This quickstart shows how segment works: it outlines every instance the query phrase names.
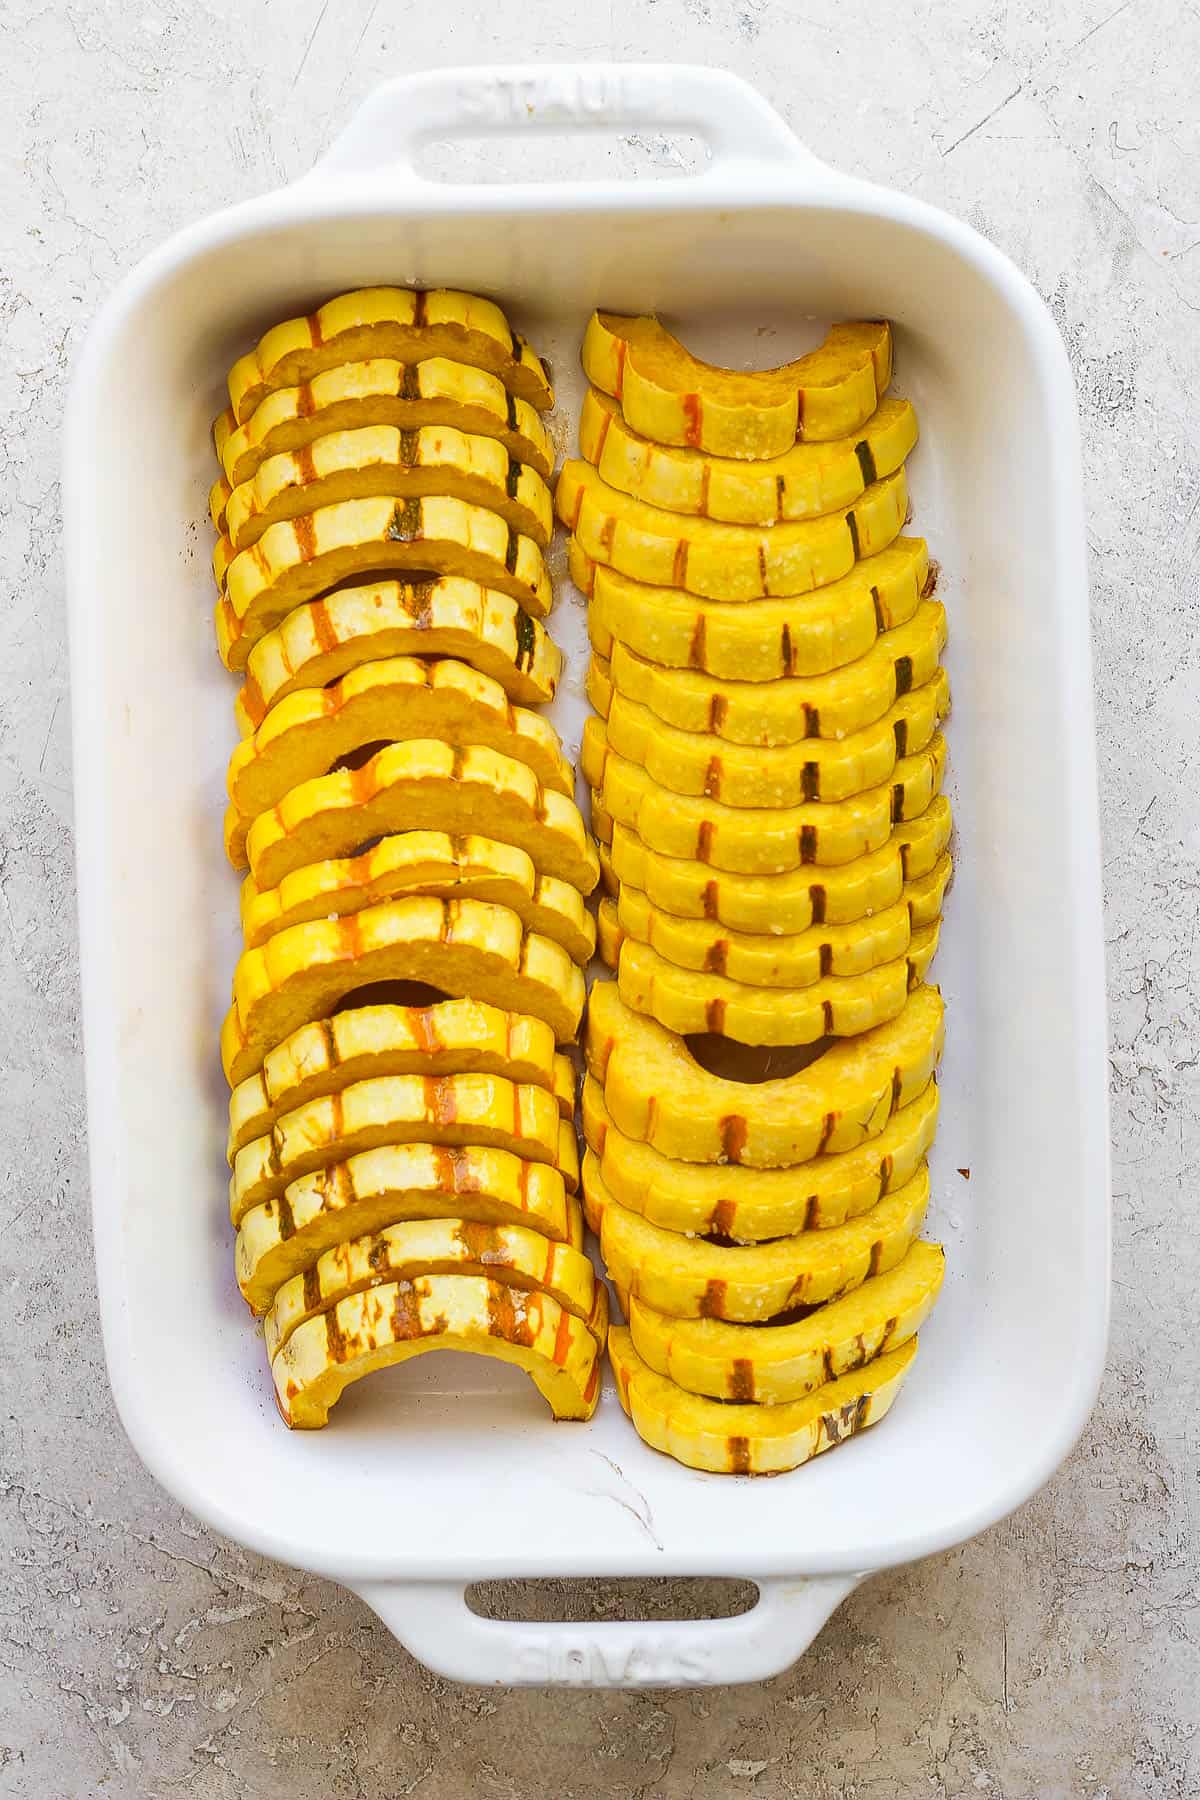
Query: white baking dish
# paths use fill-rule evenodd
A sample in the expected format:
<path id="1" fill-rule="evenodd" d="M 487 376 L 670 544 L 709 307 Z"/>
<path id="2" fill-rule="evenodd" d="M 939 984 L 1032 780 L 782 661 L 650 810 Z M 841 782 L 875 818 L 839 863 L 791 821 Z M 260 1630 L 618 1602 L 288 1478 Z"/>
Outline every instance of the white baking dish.
<path id="1" fill-rule="evenodd" d="M 95 1238 L 109 1372 L 124 1425 L 151 1471 L 190 1510 L 246 1546 L 351 1584 L 426 1663 L 461 1679 L 585 1684 L 723 1682 L 765 1677 L 791 1663 L 862 1574 L 957 1544 L 1029 1497 L 1065 1455 L 1089 1414 L 1103 1362 L 1108 1284 L 1108 1175 L 1101 910 L 1081 483 L 1072 380 L 1044 305 L 1008 261 L 960 222 L 817 164 L 751 89 L 712 69 L 596 66 L 422 74 L 377 90 L 309 178 L 183 232 L 126 278 L 95 326 L 75 375 L 67 427 L 66 488 L 81 927 Z M 690 1472 L 641 1446 L 609 1393 L 592 1427 L 555 1426 L 524 1377 L 463 1358 L 433 1359 L 351 1389 L 324 1434 L 287 1434 L 275 1417 L 263 1354 L 232 1281 L 216 1037 L 235 953 L 236 882 L 221 858 L 220 822 L 233 690 L 213 651 L 205 494 L 212 470 L 208 430 L 227 365 L 267 324 L 340 290 L 381 281 L 455 285 L 495 294 L 557 367 L 564 440 L 578 413 L 577 345 L 591 307 L 664 311 L 703 353 L 778 362 L 814 340 L 813 318 L 888 315 L 897 325 L 899 388 L 918 403 L 924 437 L 911 469 L 917 522 L 942 563 L 956 707 L 951 736 L 959 866 L 936 971 L 950 1006 L 932 1227 L 949 1248 L 949 1278 L 908 1387 L 884 1426 L 782 1481 L 714 1478 Z M 710 149 L 700 173 L 672 181 L 453 186 L 420 179 L 413 156 L 427 139 L 510 130 L 526 134 L 594 126 L 698 134 Z M 493 1576 L 723 1574 L 754 1578 L 761 1603 L 739 1619 L 668 1624 L 517 1624 L 479 1619 L 464 1603 L 465 1584 Z M 554 624 L 572 667 L 557 715 L 572 750 L 582 727 L 583 611 L 565 586 Z"/>

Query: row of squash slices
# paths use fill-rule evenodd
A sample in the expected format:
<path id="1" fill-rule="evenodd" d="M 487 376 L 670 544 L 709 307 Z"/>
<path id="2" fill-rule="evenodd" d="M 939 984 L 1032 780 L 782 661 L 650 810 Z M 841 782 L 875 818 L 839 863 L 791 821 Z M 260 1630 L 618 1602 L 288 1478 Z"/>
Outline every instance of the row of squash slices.
<path id="1" fill-rule="evenodd" d="M 599 952 L 616 975 L 590 990 L 583 1097 L 585 1211 L 628 1324 L 611 1329 L 608 1348 L 622 1404 L 646 1442 L 696 1468 L 735 1473 L 779 1472 L 804 1462 L 884 1415 L 906 1375 L 944 1274 L 942 1248 L 918 1238 L 930 1196 L 927 1158 L 936 1126 L 944 1007 L 927 981 L 951 869 L 949 805 L 942 795 L 949 690 L 940 660 L 947 630 L 924 540 L 902 535 L 908 513 L 904 462 L 918 435 L 912 405 L 889 397 L 893 343 L 886 323 L 835 325 L 820 349 L 781 369 L 747 375 L 700 363 L 654 319 L 599 314 L 584 336 L 580 459 L 564 465 L 556 491 L 557 514 L 570 531 L 570 571 L 589 603 L 591 705 L 580 754 L 602 863 Z"/>
<path id="2" fill-rule="evenodd" d="M 224 839 L 242 883 L 243 937 L 220 1052 L 232 1090 L 228 1150 L 237 1283 L 263 1328 L 278 1407 L 290 1427 L 320 1427 L 349 1381 L 428 1350 L 481 1352 L 524 1368 L 559 1418 L 588 1419 L 597 1405 L 608 1296 L 583 1248 L 573 1060 L 596 928 L 585 901 L 598 881 L 598 856 L 573 799 L 574 773 L 539 706 L 554 698 L 561 658 L 544 625 L 553 595 L 544 555 L 553 528 L 550 372 L 492 302 L 454 291 L 378 288 L 347 294 L 269 331 L 229 374 L 230 405 L 213 428 L 222 473 L 212 492 L 217 645 L 226 667 L 241 677 Z"/>
<path id="3" fill-rule="evenodd" d="M 941 999 L 925 982 L 950 868 L 943 739 L 945 622 L 922 541 L 905 537 L 904 461 L 917 436 L 911 406 L 887 398 L 892 344 L 886 325 L 836 327 L 821 350 L 769 375 L 739 376 L 697 362 L 655 322 L 596 315 L 585 338 L 580 450 L 557 484 L 574 582 L 589 596 L 591 719 L 582 746 L 600 860 L 572 802 L 573 774 L 537 705 L 553 698 L 561 660 L 541 622 L 551 607 L 549 373 L 492 303 L 458 293 L 376 288 L 274 329 L 230 373 L 231 408 L 216 422 L 217 635 L 223 661 L 243 676 L 225 841 L 243 884 L 244 945 L 224 1035 L 238 1284 L 264 1327 L 279 1408 L 291 1426 L 319 1426 L 349 1380 L 427 1349 L 467 1348 L 520 1364 L 563 1419 L 593 1412 L 607 1327 L 606 1292 L 583 1252 L 571 1061 L 596 929 L 584 901 L 603 873 L 598 946 L 618 978 L 593 985 L 585 1043 L 583 1196 L 628 1323 L 608 1337 L 621 1402 L 646 1441 L 699 1469 L 757 1473 L 793 1467 L 883 1415 L 907 1371 L 943 1274 L 940 1249 L 921 1242 L 943 1029 Z"/>

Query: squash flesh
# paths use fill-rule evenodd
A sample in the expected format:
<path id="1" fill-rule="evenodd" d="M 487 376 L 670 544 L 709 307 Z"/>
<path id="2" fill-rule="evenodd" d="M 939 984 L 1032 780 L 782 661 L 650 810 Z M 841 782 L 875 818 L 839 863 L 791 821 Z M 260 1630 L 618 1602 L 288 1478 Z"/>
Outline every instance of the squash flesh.
<path id="1" fill-rule="evenodd" d="M 863 1369 L 822 1385 L 804 1398 L 776 1406 L 729 1404 L 690 1394 L 658 1374 L 639 1358 L 627 1328 L 613 1327 L 607 1344 L 621 1404 L 645 1442 L 691 1468 L 721 1474 L 774 1474 L 793 1469 L 879 1421 L 889 1411 L 917 1353 L 917 1338 L 873 1360 Z"/>
<path id="2" fill-rule="evenodd" d="M 314 1429 L 327 1424 L 329 1410 L 352 1381 L 421 1354 L 446 1349 L 468 1350 L 519 1366 L 528 1374 L 557 1419 L 587 1419 L 594 1413 L 600 1390 L 597 1343 L 585 1323 L 565 1313 L 548 1294 L 525 1294 L 478 1276 L 437 1275 L 383 1285 L 343 1299 L 327 1313 L 301 1324 L 274 1358 L 272 1371 L 280 1413 L 291 1428 Z"/>
<path id="3" fill-rule="evenodd" d="M 916 1240 L 892 1270 L 871 1277 L 848 1295 L 832 1300 L 807 1318 L 791 1324 L 750 1326 L 713 1319 L 674 1319 L 655 1311 L 639 1298 L 631 1298 L 629 1326 L 634 1347 L 650 1368 L 686 1391 L 719 1400 L 770 1405 L 801 1399 L 829 1381 L 853 1372 L 913 1338 L 927 1319 L 942 1285 L 945 1257 L 940 1247 Z"/>
<path id="4" fill-rule="evenodd" d="M 473 1146 L 465 1148 L 412 1143 L 379 1147 L 319 1169 L 290 1183 L 283 1196 L 250 1209 L 241 1219 L 235 1249 L 235 1273 L 245 1300 L 255 1314 L 265 1313 L 282 1282 L 312 1267 L 323 1252 L 346 1239 L 371 1234 L 402 1220 L 464 1218 L 481 1224 L 520 1225 L 555 1241 L 582 1247 L 582 1216 L 578 1202 L 567 1195 L 561 1173 L 549 1164 L 533 1163 L 502 1150 Z"/>

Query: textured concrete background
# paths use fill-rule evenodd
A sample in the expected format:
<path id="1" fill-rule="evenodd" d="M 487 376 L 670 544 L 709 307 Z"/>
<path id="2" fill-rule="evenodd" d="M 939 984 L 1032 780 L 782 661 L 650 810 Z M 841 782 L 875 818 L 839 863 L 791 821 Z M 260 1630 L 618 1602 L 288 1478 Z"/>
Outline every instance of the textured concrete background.
<path id="1" fill-rule="evenodd" d="M 0 1412 L 0 1795 L 32 1800 L 377 1796 L 866 1796 L 1192 1796 L 1200 1793 L 1195 1310 L 1199 1251 L 1192 1223 L 1197 1158 L 1198 655 L 1200 196 L 1196 94 L 1200 13 L 1180 0 L 1058 0 L 1050 26 L 1032 1 L 646 0 L 572 12 L 541 0 L 427 8 L 375 0 L 152 0 L 35 4 L 0 0 L 0 459 L 0 997 L 3 1094 L 0 1255 L 5 1354 Z M 59 517 L 59 423 L 67 365 L 96 304 L 143 251 L 198 214 L 298 175 L 379 76 L 414 65 L 574 56 L 711 60 L 749 75 L 826 159 L 913 191 L 966 217 L 1011 253 L 1049 300 L 1071 351 L 1082 399 L 1089 487 L 1109 919 L 1118 1270 L 1110 1374 L 1086 1440 L 1037 1501 L 978 1542 L 860 1589 L 793 1673 L 759 1689 L 667 1694 L 544 1694 L 453 1689 L 415 1665 L 354 1597 L 242 1554 L 181 1515 L 138 1465 L 111 1412 L 96 1317 L 88 1226 L 71 869 L 71 814 Z"/>

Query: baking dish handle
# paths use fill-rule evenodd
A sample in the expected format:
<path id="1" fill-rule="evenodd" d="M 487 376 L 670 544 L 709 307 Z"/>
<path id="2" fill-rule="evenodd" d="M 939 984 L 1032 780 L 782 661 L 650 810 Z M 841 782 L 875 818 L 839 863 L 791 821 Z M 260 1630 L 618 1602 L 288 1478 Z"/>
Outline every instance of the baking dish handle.
<path id="1" fill-rule="evenodd" d="M 852 1574 L 814 1578 L 760 1580 L 758 1602 L 747 1612 L 730 1618 L 663 1621 L 537 1622 L 484 1618 L 469 1607 L 465 1587 L 454 1582 L 375 1583 L 360 1586 L 357 1591 L 407 1649 L 430 1669 L 451 1679 L 478 1685 L 617 1688 L 725 1685 L 765 1680 L 789 1668 L 863 1576 Z"/>
<path id="2" fill-rule="evenodd" d="M 390 179 L 427 187 L 415 164 L 418 151 L 427 142 L 453 138 L 555 132 L 639 130 L 695 134 L 705 141 L 710 157 L 692 181 L 728 173 L 731 167 L 824 170 L 765 99 L 748 83 L 722 69 L 687 65 L 586 64 L 540 65 L 433 70 L 392 78 L 372 91 L 305 180 L 324 180 L 386 172 Z"/>

